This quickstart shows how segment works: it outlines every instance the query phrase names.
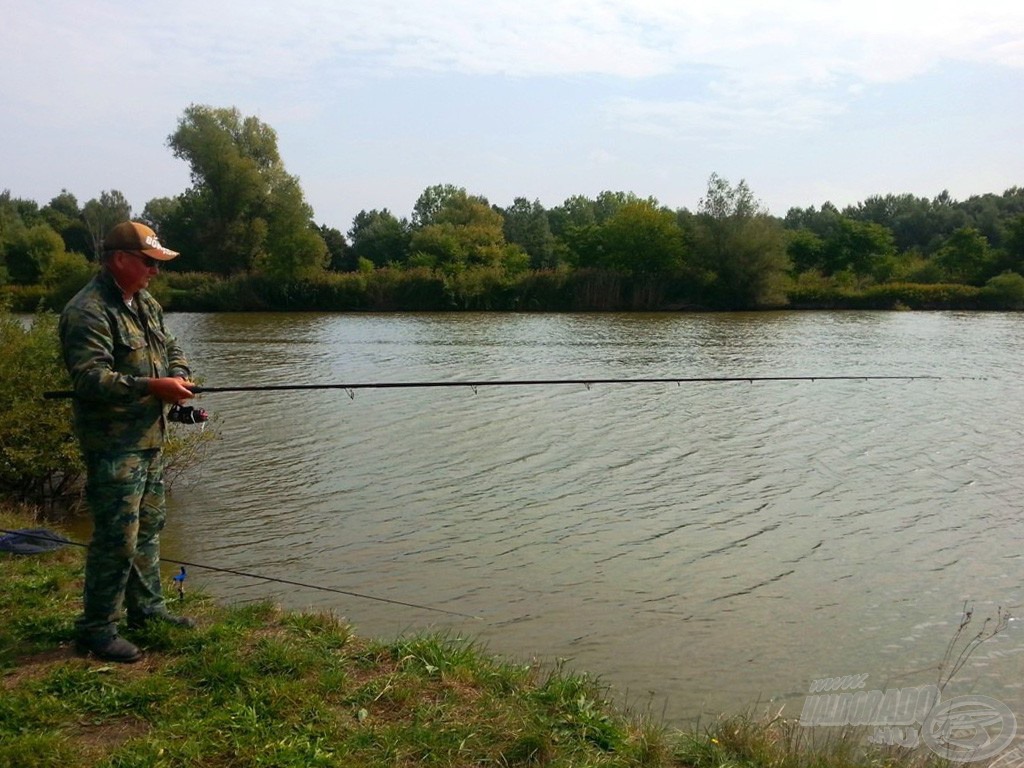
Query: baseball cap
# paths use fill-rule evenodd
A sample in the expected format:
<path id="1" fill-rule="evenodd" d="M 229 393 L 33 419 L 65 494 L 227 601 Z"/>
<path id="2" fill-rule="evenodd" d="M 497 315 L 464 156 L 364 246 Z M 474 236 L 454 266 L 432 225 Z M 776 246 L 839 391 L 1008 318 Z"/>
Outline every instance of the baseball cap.
<path id="1" fill-rule="evenodd" d="M 179 253 L 166 248 L 161 245 L 154 231 L 149 227 L 138 222 L 126 221 L 114 227 L 106 236 L 103 243 L 104 251 L 137 251 L 160 261 L 167 261 L 177 257 Z"/>

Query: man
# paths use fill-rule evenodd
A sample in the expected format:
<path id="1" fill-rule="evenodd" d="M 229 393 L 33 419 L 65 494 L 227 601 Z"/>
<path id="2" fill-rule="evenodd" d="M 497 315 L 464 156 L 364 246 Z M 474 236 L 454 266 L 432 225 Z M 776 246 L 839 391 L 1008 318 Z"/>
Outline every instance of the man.
<path id="1" fill-rule="evenodd" d="M 78 650 L 112 662 L 136 662 L 141 656 L 140 649 L 117 633 L 123 605 L 132 628 L 155 620 L 189 628 L 195 625 L 191 619 L 170 614 L 163 599 L 159 567 L 159 533 L 166 521 L 162 458 L 167 406 L 194 396 L 187 386 L 192 372 L 173 335 L 165 328 L 161 306 L 145 289 L 161 264 L 179 255 L 161 245 L 152 229 L 142 224 L 128 221 L 115 226 L 105 238 L 100 272 L 67 304 L 60 318 L 59 331 L 64 359 L 73 383 L 75 428 L 87 470 L 87 499 L 94 522 L 94 534 L 86 557 L 83 613 L 76 624 Z"/>

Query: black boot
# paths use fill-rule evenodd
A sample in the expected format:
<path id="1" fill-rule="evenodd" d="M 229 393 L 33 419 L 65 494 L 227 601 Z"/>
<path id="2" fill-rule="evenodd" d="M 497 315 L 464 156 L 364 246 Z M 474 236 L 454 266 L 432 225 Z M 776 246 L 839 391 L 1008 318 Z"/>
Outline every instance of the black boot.
<path id="1" fill-rule="evenodd" d="M 99 638 L 79 637 L 76 642 L 77 649 L 80 653 L 92 655 L 101 660 L 122 663 L 132 663 L 138 661 L 142 656 L 140 649 L 127 640 L 115 634 L 116 635 Z"/>

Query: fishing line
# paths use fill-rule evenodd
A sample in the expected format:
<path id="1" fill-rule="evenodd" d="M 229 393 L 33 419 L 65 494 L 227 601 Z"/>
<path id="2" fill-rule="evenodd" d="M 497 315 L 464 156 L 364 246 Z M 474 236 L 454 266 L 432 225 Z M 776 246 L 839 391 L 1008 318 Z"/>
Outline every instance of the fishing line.
<path id="1" fill-rule="evenodd" d="M 511 380 L 418 381 L 396 382 L 292 384 L 268 385 L 247 385 L 216 387 L 186 385 L 195 394 L 234 392 L 250 392 L 328 390 L 332 389 L 343 390 L 352 395 L 357 389 L 434 388 L 468 387 L 474 390 L 481 387 L 508 386 L 543 386 L 574 385 L 587 387 L 599 384 L 640 384 L 673 383 L 678 385 L 696 383 L 736 383 L 857 380 L 861 381 L 892 380 L 941 380 L 940 376 L 926 375 L 801 375 L 793 376 L 674 377 L 616 378 L 519 379 Z M 68 390 L 43 392 L 43 397 L 47 399 L 63 399 L 75 397 L 75 392 Z"/>
<path id="2" fill-rule="evenodd" d="M 418 604 L 330 587 L 257 574 L 231 569 L 161 557 L 161 561 L 174 564 L 234 575 L 287 585 L 340 594 L 347 596 L 440 613 L 448 615 L 482 621 L 480 617 L 446 609 Z M 45 536 L 38 534 L 0 528 L 0 533 L 17 535 L 26 538 L 76 546 L 88 549 L 88 544 L 65 539 Z"/>

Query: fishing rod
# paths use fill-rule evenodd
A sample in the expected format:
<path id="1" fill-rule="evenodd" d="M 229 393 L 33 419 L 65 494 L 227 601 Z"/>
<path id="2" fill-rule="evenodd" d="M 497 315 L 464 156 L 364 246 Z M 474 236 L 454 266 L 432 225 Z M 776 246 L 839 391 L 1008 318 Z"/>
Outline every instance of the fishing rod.
<path id="1" fill-rule="evenodd" d="M 482 620 L 480 617 L 451 610 L 346 590 L 246 572 L 232 569 L 161 557 L 161 561 L 174 564 L 234 575 L 287 585 L 340 594 L 352 597 L 407 607 L 475 620 Z M 31 533 L 0 528 L 1 534 L 11 534 L 25 538 L 56 543 L 62 545 L 72 545 L 88 549 L 88 544 L 62 538 L 56 538 L 36 532 Z"/>
<path id="2" fill-rule="evenodd" d="M 295 384 L 261 385 L 248 385 L 213 387 L 194 385 L 186 385 L 194 394 L 242 392 L 298 391 L 315 390 L 342 390 L 350 393 L 362 389 L 438 388 L 468 387 L 474 390 L 481 387 L 508 386 L 544 386 L 575 385 L 589 388 L 593 385 L 606 384 L 651 384 L 736 383 L 857 380 L 864 381 L 889 380 L 940 380 L 940 376 L 928 375 L 801 375 L 797 376 L 756 376 L 688 377 L 590 378 L 432 381 Z M 75 392 L 68 390 L 43 392 L 43 397 L 47 399 L 63 399 L 75 397 Z"/>

